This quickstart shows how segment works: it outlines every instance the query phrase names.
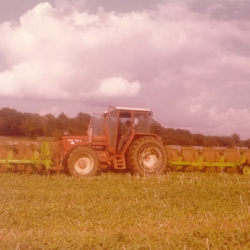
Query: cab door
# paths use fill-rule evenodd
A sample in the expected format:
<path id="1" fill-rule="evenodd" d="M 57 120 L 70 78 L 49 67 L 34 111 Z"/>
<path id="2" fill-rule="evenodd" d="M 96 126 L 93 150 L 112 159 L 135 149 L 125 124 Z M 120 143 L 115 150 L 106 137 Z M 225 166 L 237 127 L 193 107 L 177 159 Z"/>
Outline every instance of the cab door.
<path id="1" fill-rule="evenodd" d="M 116 152 L 117 139 L 118 129 L 118 125 L 119 111 L 115 108 L 111 106 L 110 106 L 106 116 L 106 120 L 105 125 L 107 134 L 108 146 L 108 151 L 114 153 Z"/>

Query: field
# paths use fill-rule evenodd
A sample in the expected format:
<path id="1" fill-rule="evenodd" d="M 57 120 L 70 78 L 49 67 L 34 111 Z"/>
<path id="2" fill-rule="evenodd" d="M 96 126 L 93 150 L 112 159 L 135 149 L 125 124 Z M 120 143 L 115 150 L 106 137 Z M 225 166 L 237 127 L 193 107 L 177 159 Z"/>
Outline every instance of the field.
<path id="1" fill-rule="evenodd" d="M 63 175 L 57 175 L 49 176 L 43 175 L 0 174 L 1 187 L 0 192 L 0 249 L 61 249 L 91 249 L 95 250 L 104 249 L 172 249 L 193 250 L 250 249 L 250 178 L 239 174 L 211 173 L 183 173 L 178 172 L 150 178 L 141 178 L 127 174 L 106 173 L 92 178 L 78 179 Z"/>

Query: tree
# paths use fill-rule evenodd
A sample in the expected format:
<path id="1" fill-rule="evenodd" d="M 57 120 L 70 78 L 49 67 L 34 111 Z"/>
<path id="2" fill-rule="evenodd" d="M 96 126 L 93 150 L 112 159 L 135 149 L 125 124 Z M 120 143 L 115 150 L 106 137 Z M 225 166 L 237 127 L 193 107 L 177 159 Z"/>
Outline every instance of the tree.
<path id="1" fill-rule="evenodd" d="M 7 136 L 23 136 L 25 135 L 21 127 L 22 114 L 13 109 L 5 108 L 4 108 L 0 110 L 0 121 L 1 119 L 0 128 L 0 134 Z"/>
<path id="2" fill-rule="evenodd" d="M 80 112 L 75 119 L 76 127 L 78 128 L 79 132 L 79 134 L 86 134 L 88 126 L 88 125 L 90 121 L 91 116 L 87 114 L 85 114 L 81 112 Z"/>
<path id="3" fill-rule="evenodd" d="M 192 143 L 196 146 L 204 146 L 205 140 L 205 136 L 201 134 L 195 134 L 194 133 L 193 138 L 194 143 Z"/>
<path id="4" fill-rule="evenodd" d="M 233 143 L 234 146 L 238 146 L 238 145 L 240 141 L 240 135 L 236 133 L 232 134 L 231 136 Z"/>

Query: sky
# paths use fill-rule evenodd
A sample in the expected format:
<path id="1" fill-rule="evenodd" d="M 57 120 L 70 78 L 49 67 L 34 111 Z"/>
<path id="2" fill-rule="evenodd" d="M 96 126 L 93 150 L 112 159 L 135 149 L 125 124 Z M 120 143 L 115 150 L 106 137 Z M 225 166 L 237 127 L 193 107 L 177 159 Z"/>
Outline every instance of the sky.
<path id="1" fill-rule="evenodd" d="M 0 109 L 6 107 L 22 112 L 34 113 L 42 115 L 51 114 L 57 116 L 63 112 L 69 117 L 75 117 L 81 112 L 89 114 L 105 112 L 110 105 L 152 109 L 154 118 L 166 128 L 185 129 L 193 133 L 200 133 L 207 135 L 230 136 L 237 132 L 242 140 L 250 139 L 250 0 L 106 0 L 21 0 L 0 0 Z"/>

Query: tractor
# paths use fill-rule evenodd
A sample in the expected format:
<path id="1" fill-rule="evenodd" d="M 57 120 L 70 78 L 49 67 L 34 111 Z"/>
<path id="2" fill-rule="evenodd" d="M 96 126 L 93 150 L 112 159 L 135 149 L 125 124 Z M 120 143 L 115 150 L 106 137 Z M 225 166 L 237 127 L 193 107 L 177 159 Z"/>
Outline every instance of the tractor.
<path id="1" fill-rule="evenodd" d="M 152 117 L 152 113 L 149 109 L 139 108 L 113 107 L 111 105 L 108 110 L 101 115 L 97 114 L 93 114 L 91 118 L 86 136 L 82 136 L 66 135 L 62 136 L 59 145 L 61 153 L 60 156 L 60 161 L 61 168 L 66 168 L 71 175 L 77 177 L 95 176 L 99 171 L 108 169 L 119 170 L 127 170 L 133 174 L 142 176 L 159 175 L 164 173 L 167 163 L 167 154 L 161 139 L 156 134 L 152 132 L 154 126 L 160 125 Z M 131 123 L 131 132 L 127 139 L 120 150 L 116 149 L 126 128 L 126 122 Z"/>

